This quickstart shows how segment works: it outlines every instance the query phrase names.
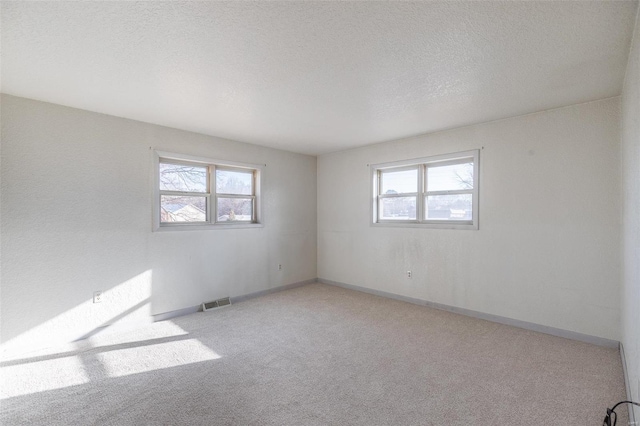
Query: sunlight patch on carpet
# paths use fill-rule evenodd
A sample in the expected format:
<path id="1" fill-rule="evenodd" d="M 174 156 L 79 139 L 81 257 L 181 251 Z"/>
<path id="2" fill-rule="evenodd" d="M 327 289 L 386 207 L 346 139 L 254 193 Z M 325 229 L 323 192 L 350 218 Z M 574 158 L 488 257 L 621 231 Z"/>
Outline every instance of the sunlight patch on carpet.
<path id="1" fill-rule="evenodd" d="M 89 379 L 85 372 L 82 362 L 78 357 L 74 356 L 65 357 L 3 367 L 0 371 L 0 399 L 4 399 L 12 397 L 57 389 L 88 383 Z"/>
<path id="2" fill-rule="evenodd" d="M 109 377 L 119 377 L 191 364 L 219 359 L 220 355 L 195 339 L 177 341 L 161 343 L 153 345 L 128 348 L 96 354 L 97 359 L 101 362 L 106 372 Z"/>

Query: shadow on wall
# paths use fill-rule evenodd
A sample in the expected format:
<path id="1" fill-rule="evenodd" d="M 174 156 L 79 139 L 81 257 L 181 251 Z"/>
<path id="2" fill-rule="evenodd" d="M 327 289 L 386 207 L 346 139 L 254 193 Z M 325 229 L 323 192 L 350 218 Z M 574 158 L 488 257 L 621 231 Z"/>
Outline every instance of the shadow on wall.
<path id="1" fill-rule="evenodd" d="M 101 303 L 95 303 L 92 297 L 58 315 L 43 321 L 35 326 L 20 329 L 16 318 L 10 318 L 11 323 L 3 325 L 14 333 L 8 336 L 3 329 L 3 340 L 1 349 L 4 356 L 88 338 L 105 329 L 106 326 L 125 326 L 129 323 L 133 324 L 152 323 L 151 310 L 152 278 L 152 270 L 149 269 L 132 277 L 121 283 L 103 292 Z M 31 312 L 29 318 L 37 317 L 37 313 Z"/>

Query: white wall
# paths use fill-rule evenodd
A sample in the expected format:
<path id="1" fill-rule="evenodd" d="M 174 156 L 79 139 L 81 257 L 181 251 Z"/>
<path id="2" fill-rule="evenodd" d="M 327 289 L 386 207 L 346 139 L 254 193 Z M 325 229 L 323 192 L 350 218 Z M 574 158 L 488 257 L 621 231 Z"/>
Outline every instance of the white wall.
<path id="1" fill-rule="evenodd" d="M 622 341 L 625 351 L 632 398 L 636 401 L 640 401 L 640 30 L 637 20 L 634 37 L 629 59 L 622 100 L 622 136 L 623 174 L 623 226 L 622 230 L 623 240 L 622 315 Z M 640 409 L 635 407 L 636 418 L 640 421 Z"/>
<path id="2" fill-rule="evenodd" d="M 620 98 L 613 98 L 595 102 L 320 156 L 318 160 L 318 273 L 320 278 L 610 339 L 619 340 L 620 274 Z M 482 147 L 480 158 L 480 227 L 479 231 L 370 227 L 370 164 L 469 150 Z M 406 278 L 406 270 L 413 270 L 413 279 Z"/>
<path id="3" fill-rule="evenodd" d="M 628 300 L 638 300 L 640 236 L 638 185 L 640 171 L 638 128 L 637 41 L 625 91 L 625 273 L 623 337 L 620 333 L 621 232 L 620 161 L 620 99 L 616 98 L 321 156 L 317 161 L 317 211 L 315 158 L 10 96 L 2 95 L 1 216 L 2 341 L 4 349 L 70 340 L 121 317 L 132 320 L 195 305 L 204 300 L 245 294 L 318 277 L 616 340 L 624 337 L 634 381 L 638 376 L 638 311 Z M 152 149 L 252 163 L 265 163 L 264 228 L 178 232 L 151 232 Z M 481 148 L 480 231 L 381 228 L 369 226 L 369 164 Z M 91 304 L 92 291 L 105 290 L 105 303 Z M 411 280 L 404 275 L 410 268 L 414 272 Z"/>
<path id="4" fill-rule="evenodd" d="M 316 278 L 316 158 L 162 127 L 26 99 L 2 95 L 1 203 L 2 295 L 2 340 L 4 350 L 68 341 L 122 317 L 129 322 L 147 319 L 152 315 L 190 307 L 215 298 L 241 295 Z M 152 173 L 154 149 L 217 159 L 264 164 L 263 210 L 264 228 L 250 229 L 152 232 Z M 90 301 L 94 290 L 104 290 L 104 302 L 96 305 Z M 278 262 L 283 264 L 283 271 L 277 271 Z"/>

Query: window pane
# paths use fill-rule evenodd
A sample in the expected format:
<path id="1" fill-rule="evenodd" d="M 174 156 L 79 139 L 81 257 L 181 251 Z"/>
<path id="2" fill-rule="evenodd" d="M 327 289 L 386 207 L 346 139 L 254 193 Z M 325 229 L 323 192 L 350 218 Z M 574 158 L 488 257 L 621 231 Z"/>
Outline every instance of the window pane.
<path id="1" fill-rule="evenodd" d="M 165 223 L 170 222 L 206 222 L 206 197 L 178 196 L 169 196 L 161 195 L 161 222 Z"/>
<path id="2" fill-rule="evenodd" d="M 416 193 L 418 186 L 418 169 L 416 169 L 397 171 L 382 171 L 381 184 L 381 189 L 380 194 Z"/>
<path id="3" fill-rule="evenodd" d="M 216 189 L 217 193 L 247 195 L 253 195 L 253 172 L 249 171 L 246 172 L 242 171 L 216 170 Z"/>
<path id="4" fill-rule="evenodd" d="M 431 166 L 427 168 L 427 191 L 435 191 L 456 190 L 473 189 L 473 162 L 467 163 L 444 166 Z"/>
<path id="5" fill-rule="evenodd" d="M 207 192 L 207 167 L 163 163 L 159 163 L 160 190 L 193 192 Z"/>
<path id="6" fill-rule="evenodd" d="M 472 221 L 472 194 L 458 194 L 456 195 L 439 195 L 426 197 L 426 219 L 431 220 L 449 220 Z"/>
<path id="7" fill-rule="evenodd" d="M 380 220 L 416 220 L 416 197 L 394 197 L 392 198 L 381 198 L 380 209 Z"/>
<path id="8" fill-rule="evenodd" d="M 217 221 L 221 222 L 230 221 L 252 221 L 253 205 L 252 199 L 236 198 L 227 198 L 219 197 L 217 200 Z"/>

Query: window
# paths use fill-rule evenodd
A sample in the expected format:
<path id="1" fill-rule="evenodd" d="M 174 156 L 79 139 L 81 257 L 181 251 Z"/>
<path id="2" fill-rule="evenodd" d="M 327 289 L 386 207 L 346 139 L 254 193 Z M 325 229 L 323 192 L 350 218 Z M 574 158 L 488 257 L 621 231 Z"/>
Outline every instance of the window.
<path id="1" fill-rule="evenodd" d="M 259 224 L 259 202 L 261 166 L 235 163 L 157 152 L 156 157 L 156 195 L 154 205 L 154 229 L 187 227 L 197 225 L 215 227 L 255 226 Z"/>
<path id="2" fill-rule="evenodd" d="M 399 226 L 419 226 L 458 229 L 478 229 L 478 166 L 479 150 L 474 150 L 460 153 L 375 165 L 371 166 L 373 187 L 372 217 L 374 225 Z"/>

